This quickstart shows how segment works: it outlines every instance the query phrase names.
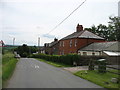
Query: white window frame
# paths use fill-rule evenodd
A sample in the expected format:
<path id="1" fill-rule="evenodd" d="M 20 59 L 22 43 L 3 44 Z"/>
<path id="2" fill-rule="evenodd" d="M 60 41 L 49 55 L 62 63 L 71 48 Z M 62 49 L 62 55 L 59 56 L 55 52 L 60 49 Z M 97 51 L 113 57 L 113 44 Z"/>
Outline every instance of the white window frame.
<path id="1" fill-rule="evenodd" d="M 70 40 L 70 47 L 72 47 L 72 40 Z"/>
<path id="2" fill-rule="evenodd" d="M 63 42 L 63 48 L 64 46 L 64 40 Z"/>
<path id="3" fill-rule="evenodd" d="M 75 47 L 77 47 L 77 38 L 75 41 Z"/>
<path id="4" fill-rule="evenodd" d="M 60 42 L 60 48 L 61 46 L 61 40 Z"/>

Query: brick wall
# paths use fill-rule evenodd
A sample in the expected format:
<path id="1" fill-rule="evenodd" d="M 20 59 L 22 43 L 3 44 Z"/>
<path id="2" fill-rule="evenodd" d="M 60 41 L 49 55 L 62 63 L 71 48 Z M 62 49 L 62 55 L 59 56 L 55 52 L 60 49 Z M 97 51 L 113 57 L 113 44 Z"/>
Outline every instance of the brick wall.
<path id="1" fill-rule="evenodd" d="M 59 46 L 59 54 L 61 55 L 71 53 L 76 53 L 79 51 L 77 50 L 91 43 L 96 42 L 103 42 L 104 40 L 91 39 L 81 38 L 73 38 L 75 39 L 61 40 L 60 39 Z"/>

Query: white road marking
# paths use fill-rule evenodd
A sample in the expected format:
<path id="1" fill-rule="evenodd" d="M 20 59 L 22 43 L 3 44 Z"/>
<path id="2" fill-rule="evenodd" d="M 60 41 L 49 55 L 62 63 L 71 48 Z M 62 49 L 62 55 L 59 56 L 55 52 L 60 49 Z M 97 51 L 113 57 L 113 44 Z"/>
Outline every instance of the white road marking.
<path id="1" fill-rule="evenodd" d="M 37 65 L 35 65 L 35 68 L 39 68 L 39 66 Z"/>

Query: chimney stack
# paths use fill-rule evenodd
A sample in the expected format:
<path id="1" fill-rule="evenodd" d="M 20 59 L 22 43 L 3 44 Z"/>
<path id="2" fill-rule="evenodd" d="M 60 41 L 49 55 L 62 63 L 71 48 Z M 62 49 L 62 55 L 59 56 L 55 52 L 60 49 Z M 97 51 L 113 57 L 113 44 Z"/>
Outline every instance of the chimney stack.
<path id="1" fill-rule="evenodd" d="M 59 40 L 55 38 L 54 41 L 55 42 Z"/>
<path id="2" fill-rule="evenodd" d="M 83 26 L 78 24 L 76 28 L 76 32 L 79 32 L 83 30 Z"/>

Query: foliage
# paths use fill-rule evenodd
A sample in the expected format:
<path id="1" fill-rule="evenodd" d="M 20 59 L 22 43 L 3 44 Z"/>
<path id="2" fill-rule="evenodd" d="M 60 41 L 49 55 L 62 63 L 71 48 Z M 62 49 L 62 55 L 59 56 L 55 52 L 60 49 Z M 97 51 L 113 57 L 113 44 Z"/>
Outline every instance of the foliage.
<path id="1" fill-rule="evenodd" d="M 25 44 L 21 45 L 23 46 L 20 46 L 14 50 L 17 51 L 18 54 L 22 57 L 27 57 L 32 53 L 36 53 L 37 49 L 37 47 L 35 46 L 28 46 Z"/>
<path id="2" fill-rule="evenodd" d="M 118 75 L 107 72 L 108 73 L 98 73 L 98 71 L 94 70 L 90 71 L 92 70 L 88 70 L 86 75 L 85 70 L 81 70 L 81 71 L 75 73 L 75 75 L 87 80 L 99 85 L 106 88 L 112 89 L 113 90 L 117 90 L 115 89 L 119 88 L 119 83 L 113 83 L 111 82 L 111 78 L 114 78 L 112 77 L 117 78 L 120 76 Z"/>
<path id="3" fill-rule="evenodd" d="M 75 54 L 59 55 L 50 55 L 44 54 L 38 53 L 40 54 L 33 54 L 29 56 L 33 58 L 38 58 L 43 59 L 48 61 L 57 62 L 55 63 L 60 63 L 68 65 L 73 65 L 73 62 L 76 62 L 78 66 L 79 65 L 88 65 L 89 59 L 83 56 L 82 56 Z"/>
<path id="4" fill-rule="evenodd" d="M 45 59 L 45 60 L 54 62 L 61 63 L 69 65 L 73 65 L 73 61 L 78 62 L 80 57 L 79 55 L 75 54 L 61 55 L 63 56 L 57 55 L 53 55 L 39 54 L 35 54 L 31 55 L 31 57 L 43 59 Z"/>
<path id="5" fill-rule="evenodd" d="M 71 67 L 71 65 L 68 65 L 61 63 L 49 61 L 43 60 L 45 59 L 41 59 L 35 58 L 38 60 L 46 63 L 52 65 L 56 67 Z"/>
<path id="6" fill-rule="evenodd" d="M 97 34 L 97 35 L 102 37 L 106 39 L 105 40 L 111 41 L 115 41 L 120 40 L 120 17 L 109 17 L 110 21 L 109 23 L 108 21 L 108 26 L 101 24 L 100 24 L 97 26 L 94 25 L 90 28 L 86 28 L 86 30 L 88 30 L 93 33 Z"/>
<path id="7" fill-rule="evenodd" d="M 5 53 L 2 58 L 2 77 L 3 83 L 4 85 L 5 81 L 9 79 L 9 78 L 12 74 L 15 68 L 16 64 L 18 60 L 13 57 L 15 56 L 11 53 Z"/>
<path id="8" fill-rule="evenodd" d="M 95 62 L 93 59 L 90 59 L 89 66 L 89 70 L 94 70 Z"/>

